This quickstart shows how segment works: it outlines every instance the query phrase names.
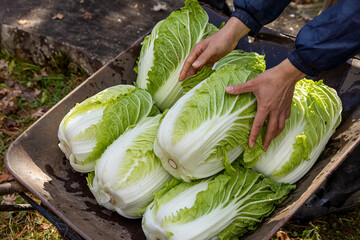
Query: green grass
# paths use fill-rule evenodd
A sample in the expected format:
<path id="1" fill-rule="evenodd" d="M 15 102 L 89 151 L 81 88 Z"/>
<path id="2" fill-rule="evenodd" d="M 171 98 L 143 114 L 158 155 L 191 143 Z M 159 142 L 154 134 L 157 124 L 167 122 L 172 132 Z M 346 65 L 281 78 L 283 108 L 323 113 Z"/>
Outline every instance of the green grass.
<path id="1" fill-rule="evenodd" d="M 70 61 L 68 57 L 61 53 L 52 56 L 51 60 L 44 68 L 12 57 L 8 52 L 0 50 L 0 55 L 0 145 L 0 175 L 5 171 L 3 164 L 5 153 L 12 142 L 44 113 L 64 97 L 87 77 L 83 70 L 78 66 Z M 62 239 L 57 229 L 45 219 L 42 215 L 35 211 L 19 211 L 15 212 L 0 212 L 0 239 Z M 16 196 L 14 203 L 19 204 L 26 203 L 20 196 Z M 3 201 L 3 196 L 1 196 L 0 201 Z M 33 199 L 37 199 L 36 198 L 30 194 Z"/>
<path id="2" fill-rule="evenodd" d="M 355 210 L 345 213 L 332 214 L 312 220 L 308 222 L 290 221 L 280 229 L 285 232 L 292 239 L 301 239 L 324 240 L 356 240 L 360 239 L 360 205 L 359 203 Z M 273 240 L 277 239 L 275 236 L 271 239 Z"/>
<path id="3" fill-rule="evenodd" d="M 9 131 L 13 134 L 4 133 L 4 131 L 0 132 L 0 164 L 3 165 L 4 153 L 14 139 L 23 131 L 39 118 L 39 115 L 45 112 L 58 102 L 80 83 L 86 78 L 86 74 L 76 64 L 72 63 L 66 55 L 60 53 L 52 57 L 52 60 L 47 67 L 40 67 L 36 65 L 24 62 L 18 59 L 13 58 L 6 51 L 0 51 L 0 59 L 8 63 L 8 67 L 0 69 L 0 73 L 4 73 L 0 77 L 0 90 L 9 90 L 8 94 L 4 98 L 13 98 L 12 102 L 17 107 L 4 112 L 4 109 L 0 109 L 0 127 L 2 130 L 16 130 L 14 131 Z M 9 129 L 9 124 L 13 128 Z"/>
<path id="4" fill-rule="evenodd" d="M 10 63 L 9 64 L 7 71 L 12 79 L 16 79 L 16 82 L 24 86 L 29 90 L 34 90 L 36 89 L 42 91 L 41 96 L 32 101 L 29 102 L 22 98 L 18 99 L 21 107 L 26 108 L 28 107 L 33 108 L 37 108 L 43 106 L 50 108 L 59 101 L 84 79 L 85 73 L 76 64 L 72 63 L 66 55 L 60 53 L 52 57 L 52 61 L 48 64 L 50 65 L 43 68 L 30 63 L 22 62 L 21 60 L 12 58 L 7 52 L 1 50 L 0 58 Z M 4 82 L 0 82 L 3 87 L 7 87 Z"/>

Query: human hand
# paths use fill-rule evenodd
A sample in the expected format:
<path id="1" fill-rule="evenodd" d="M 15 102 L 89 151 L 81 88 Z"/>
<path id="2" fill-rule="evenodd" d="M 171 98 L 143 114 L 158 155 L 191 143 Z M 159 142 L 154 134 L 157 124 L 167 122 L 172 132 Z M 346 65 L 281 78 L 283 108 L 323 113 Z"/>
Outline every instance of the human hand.
<path id="1" fill-rule="evenodd" d="M 238 19 L 232 16 L 222 29 L 200 42 L 196 44 L 186 60 L 180 73 L 179 80 L 180 82 L 191 76 L 201 69 L 204 65 L 211 66 L 216 62 L 229 53 L 235 48 L 240 38 L 250 31 L 250 29 Z"/>
<path id="2" fill-rule="evenodd" d="M 292 99 L 296 82 L 305 77 L 305 74 L 292 65 L 290 61 L 286 59 L 278 65 L 273 68 L 267 70 L 251 80 L 247 82 L 226 87 L 226 92 L 233 95 L 238 95 L 244 93 L 251 92 L 257 97 L 257 113 L 256 113 L 249 138 L 249 147 L 254 147 L 258 135 L 267 117 L 268 119 L 266 135 L 263 144 L 266 152 L 272 140 L 279 135 L 285 127 L 285 121 L 290 115 Z"/>

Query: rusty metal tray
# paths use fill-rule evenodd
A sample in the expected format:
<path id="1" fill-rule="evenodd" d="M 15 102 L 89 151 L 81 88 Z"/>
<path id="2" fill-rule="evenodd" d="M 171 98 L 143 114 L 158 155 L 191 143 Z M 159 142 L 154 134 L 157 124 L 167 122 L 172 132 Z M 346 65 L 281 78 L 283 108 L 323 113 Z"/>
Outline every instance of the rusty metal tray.
<path id="1" fill-rule="evenodd" d="M 5 166 L 14 177 L 25 187 L 41 200 L 44 205 L 48 208 L 80 236 L 86 239 L 145 239 L 141 227 L 141 220 L 128 220 L 98 205 L 87 186 L 85 175 L 74 171 L 58 147 L 57 131 L 60 122 L 64 115 L 78 102 L 106 88 L 120 83 L 129 84 L 133 82 L 136 76 L 133 70 L 140 50 L 141 38 L 133 44 L 130 48 L 118 55 L 115 59 L 104 66 L 68 95 L 22 134 L 9 148 L 5 157 Z M 250 233 L 243 238 L 248 239 L 270 239 L 273 234 L 290 219 L 293 215 L 305 202 L 327 179 L 356 147 L 360 141 L 360 87 L 360 60 L 352 59 L 347 63 L 331 71 L 325 72 L 319 76 L 324 82 L 337 90 L 343 102 L 343 121 L 317 162 L 310 172 L 297 184 L 297 188 L 256 231 Z M 255 51 L 266 55 L 267 66 L 272 67 L 286 57 L 294 46 L 293 38 L 281 35 L 265 28 L 257 38 L 245 37 L 239 42 L 238 48 L 248 51 Z M 210 21 L 218 26 L 227 18 L 209 9 L 204 6 L 210 17 Z"/>

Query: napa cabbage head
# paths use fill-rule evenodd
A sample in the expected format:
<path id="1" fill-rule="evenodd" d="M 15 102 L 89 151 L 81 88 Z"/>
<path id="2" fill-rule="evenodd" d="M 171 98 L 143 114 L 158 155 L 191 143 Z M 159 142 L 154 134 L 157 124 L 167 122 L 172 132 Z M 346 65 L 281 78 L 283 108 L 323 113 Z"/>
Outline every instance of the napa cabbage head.
<path id="1" fill-rule="evenodd" d="M 249 169 L 246 169 L 234 163 L 234 169 L 231 173 L 225 172 L 209 178 L 188 183 L 173 179 L 161 190 L 155 194 L 155 199 L 147 208 L 142 220 L 142 227 L 147 239 L 152 240 L 158 239 L 163 240 L 167 239 L 176 240 L 238 239 L 238 237 L 253 229 L 261 222 L 263 218 L 271 214 L 277 204 L 281 203 L 295 186 L 287 184 L 277 184 L 273 181 Z"/>
<path id="2" fill-rule="evenodd" d="M 273 179 L 278 182 L 283 182 L 294 183 L 301 179 L 311 168 L 318 158 L 341 121 L 342 103 L 335 90 L 325 84 L 321 81 L 315 81 L 304 79 L 296 84 L 292 103 L 290 116 L 286 121 L 285 128 L 280 135 L 273 140 L 268 148 L 267 152 L 262 153 L 257 161 L 244 161 L 245 166 L 250 167 L 254 166 L 255 170 Z"/>
<path id="3" fill-rule="evenodd" d="M 137 86 L 146 90 L 151 94 L 160 110 L 164 110 L 171 107 L 181 96 L 183 91 L 181 85 L 178 81 L 180 72 L 187 57 L 193 49 L 194 45 L 217 31 L 216 27 L 208 22 L 208 16 L 204 9 L 199 4 L 197 0 L 186 0 L 184 7 L 177 11 L 172 12 L 169 17 L 164 20 L 159 22 L 153 29 L 151 34 L 144 39 L 137 66 L 134 70 L 138 73 L 136 83 Z"/>
<path id="4" fill-rule="evenodd" d="M 188 181 L 201 178 L 205 178 L 217 173 L 232 162 L 242 153 L 246 159 L 250 161 L 258 156 L 263 152 L 262 147 L 262 137 L 259 137 L 253 149 L 248 146 L 248 139 L 252 124 L 256 111 L 256 98 L 252 93 L 248 93 L 239 95 L 230 95 L 225 92 L 226 86 L 245 82 L 255 77 L 265 69 L 265 61 L 260 61 L 255 65 L 243 65 L 235 64 L 223 66 L 193 88 L 177 101 L 175 105 L 170 109 L 164 118 L 159 128 L 154 147 L 155 154 L 159 157 L 165 169 L 171 173 L 174 177 Z"/>
<path id="5" fill-rule="evenodd" d="M 96 160 L 99 159 L 104 150 L 121 134 L 125 131 L 127 127 L 138 122 L 147 116 L 158 113 L 150 94 L 131 85 L 118 85 L 113 87 L 108 88 L 93 96 L 88 98 L 71 109 L 62 120 L 58 129 L 59 147 L 70 161 L 71 166 L 77 171 L 82 172 L 90 172 L 94 170 Z"/>
<path id="6" fill-rule="evenodd" d="M 144 212 L 146 207 L 153 199 L 153 193 L 157 191 L 163 187 L 165 183 L 171 179 L 171 175 L 163 168 L 160 161 L 153 152 L 153 145 L 162 116 L 157 114 L 157 116 L 144 118 L 144 119 L 124 133 L 109 146 L 98 161 L 95 168 L 95 172 L 88 177 L 88 183 L 91 191 L 99 204 L 111 210 L 114 210 L 121 215 L 128 218 L 140 218 Z"/>

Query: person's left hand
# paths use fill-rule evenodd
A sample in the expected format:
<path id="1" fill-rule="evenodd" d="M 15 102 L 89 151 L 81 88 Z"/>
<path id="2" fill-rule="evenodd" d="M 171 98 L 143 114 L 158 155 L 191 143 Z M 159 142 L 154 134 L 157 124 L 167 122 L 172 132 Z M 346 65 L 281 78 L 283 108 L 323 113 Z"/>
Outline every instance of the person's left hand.
<path id="1" fill-rule="evenodd" d="M 228 21 L 223 28 L 222 28 L 217 32 L 196 44 L 184 63 L 179 77 L 179 81 L 182 81 L 198 72 L 204 65 L 211 66 L 216 62 L 229 53 L 235 48 L 238 42 L 244 35 L 250 31 L 250 30 L 245 24 L 235 17 L 231 17 Z"/>
<path id="2" fill-rule="evenodd" d="M 273 68 L 267 70 L 251 80 L 247 82 L 226 87 L 226 92 L 233 95 L 236 95 L 244 93 L 251 92 L 257 97 L 257 110 L 252 127 L 249 139 L 249 146 L 252 148 L 255 144 L 258 135 L 267 117 L 268 119 L 266 135 L 263 143 L 265 152 L 267 150 L 272 140 L 281 133 L 281 132 L 285 127 L 285 121 L 290 115 L 292 99 L 296 82 L 305 77 L 305 74 L 300 71 L 292 65 L 290 61 L 287 59 Z"/>

